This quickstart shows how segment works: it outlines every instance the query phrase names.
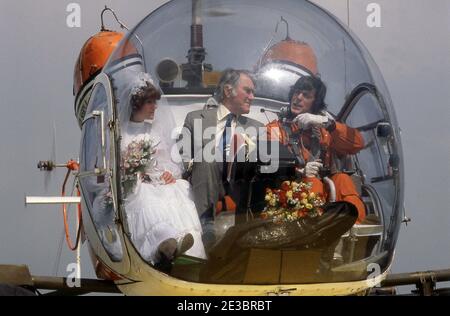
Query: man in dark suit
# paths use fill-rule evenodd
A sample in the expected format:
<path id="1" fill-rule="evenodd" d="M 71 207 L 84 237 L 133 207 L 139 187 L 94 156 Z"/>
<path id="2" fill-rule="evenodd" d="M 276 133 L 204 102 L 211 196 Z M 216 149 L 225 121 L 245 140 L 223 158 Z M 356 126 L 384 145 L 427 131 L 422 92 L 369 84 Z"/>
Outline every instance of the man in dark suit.
<path id="1" fill-rule="evenodd" d="M 205 246 L 211 245 L 215 242 L 214 221 L 216 210 L 216 203 L 228 194 L 227 166 L 226 161 L 231 161 L 230 146 L 232 135 L 240 135 L 245 139 L 256 144 L 257 128 L 264 126 L 259 122 L 243 115 L 249 113 L 251 104 L 254 98 L 255 85 L 250 73 L 244 70 L 227 69 L 223 73 L 218 84 L 213 98 L 208 101 L 204 109 L 188 113 L 185 119 L 183 131 L 180 140 L 185 139 L 184 144 L 190 142 L 190 148 L 181 147 L 180 152 L 193 188 L 194 200 L 203 228 Z"/>

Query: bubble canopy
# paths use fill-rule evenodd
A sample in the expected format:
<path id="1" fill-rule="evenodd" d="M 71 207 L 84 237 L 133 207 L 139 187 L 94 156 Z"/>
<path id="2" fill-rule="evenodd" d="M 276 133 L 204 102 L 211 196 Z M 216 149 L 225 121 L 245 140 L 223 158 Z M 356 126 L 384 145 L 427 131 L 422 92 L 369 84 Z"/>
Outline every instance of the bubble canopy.
<path id="1" fill-rule="evenodd" d="M 267 1 L 215 1 L 199 1 L 197 17 L 192 18 L 192 1 L 171 1 L 152 13 L 133 29 L 128 38 L 143 57 L 146 71 L 158 79 L 157 70 L 162 61 L 172 60 L 178 67 L 179 74 L 172 80 L 174 87 L 185 87 L 189 84 L 183 77 L 181 68 L 189 62 L 188 57 L 196 63 L 202 63 L 205 75 L 230 67 L 257 71 L 262 67 L 261 62 L 270 47 L 286 39 L 287 36 L 294 41 L 303 42 L 310 46 L 317 60 L 318 72 L 328 88 L 327 100 L 331 111 L 337 114 L 345 101 L 345 97 L 362 82 L 376 85 L 384 93 L 386 88 L 373 61 L 356 39 L 331 15 L 308 1 L 286 0 L 279 2 Z M 191 28 L 193 21 L 202 25 L 202 34 L 196 29 L 191 37 Z M 112 60 L 118 59 L 128 51 L 119 48 Z M 192 52 L 191 42 L 195 47 L 202 47 L 205 53 L 198 56 L 199 50 Z M 279 85 L 283 87 L 284 83 L 279 77 Z M 282 17 L 288 23 L 279 23 Z M 123 46 L 130 43 L 123 41 Z"/>
<path id="2" fill-rule="evenodd" d="M 115 99 L 120 100 L 131 74 L 143 71 L 149 73 L 163 93 L 160 105 L 171 109 L 176 127 L 181 128 L 185 117 L 191 111 L 201 109 L 216 87 L 220 75 L 226 68 L 245 69 L 254 74 L 256 89 L 255 98 L 249 115 L 265 125 L 277 116 L 259 113 L 261 108 L 277 111 L 288 104 L 288 94 L 292 85 L 302 76 L 319 76 L 327 87 L 326 102 L 328 112 L 339 121 L 359 130 L 364 139 L 365 147 L 357 153 L 347 157 L 352 167 L 345 171 L 352 177 L 367 211 L 366 222 L 356 225 L 326 246 L 303 243 L 301 247 L 270 247 L 265 244 L 246 248 L 241 257 L 235 254 L 240 261 L 212 259 L 186 261 L 182 268 L 175 266 L 172 275 L 186 280 L 216 283 L 240 283 L 253 284 L 330 282 L 366 279 L 368 273 L 367 266 L 372 263 L 378 264 L 382 272 L 387 269 L 392 259 L 401 219 L 400 210 L 403 204 L 403 168 L 398 126 L 387 89 L 378 68 L 361 43 L 332 15 L 308 1 L 290 0 L 271 1 L 267 0 L 211 0 L 195 1 L 175 0 L 167 3 L 146 17 L 121 42 L 103 70 L 110 78 Z M 127 103 L 118 101 L 114 103 L 115 113 L 123 113 Z M 299 265 L 305 266 L 305 271 L 297 273 L 294 268 Z M 280 177 L 277 183 L 287 179 Z"/>

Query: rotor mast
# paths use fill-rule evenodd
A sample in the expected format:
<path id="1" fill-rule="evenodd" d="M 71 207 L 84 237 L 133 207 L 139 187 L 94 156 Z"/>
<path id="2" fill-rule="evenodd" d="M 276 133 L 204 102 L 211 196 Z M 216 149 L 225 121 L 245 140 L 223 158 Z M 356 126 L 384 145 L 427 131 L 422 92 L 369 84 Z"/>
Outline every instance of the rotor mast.
<path id="1" fill-rule="evenodd" d="M 204 70 L 211 70 L 211 65 L 203 64 L 206 56 L 206 51 L 203 45 L 203 36 L 202 13 L 202 0 L 192 0 L 192 14 L 191 35 L 190 48 L 187 56 L 188 62 L 182 65 L 182 79 L 187 81 L 187 87 L 202 87 L 203 75 Z"/>
<path id="2" fill-rule="evenodd" d="M 191 36 L 191 46 L 187 56 L 189 63 L 201 63 L 205 60 L 206 52 L 203 46 L 203 29 L 201 12 L 202 10 L 202 0 L 192 0 L 192 13 Z"/>

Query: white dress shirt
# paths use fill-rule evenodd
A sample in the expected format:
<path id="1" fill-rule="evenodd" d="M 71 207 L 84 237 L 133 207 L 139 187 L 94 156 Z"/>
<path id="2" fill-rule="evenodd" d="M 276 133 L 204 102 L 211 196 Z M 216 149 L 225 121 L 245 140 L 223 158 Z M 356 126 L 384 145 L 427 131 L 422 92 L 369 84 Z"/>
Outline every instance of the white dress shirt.
<path id="1" fill-rule="evenodd" d="M 216 133 L 215 142 L 216 148 L 220 148 L 221 151 L 223 149 L 219 147 L 222 146 L 221 141 L 223 133 L 225 128 L 227 117 L 228 114 L 231 113 L 223 104 L 220 104 L 217 111 L 217 118 Z M 229 135 L 233 135 L 236 127 L 237 121 L 236 122 L 237 117 L 235 116 L 232 121 L 231 124 L 231 134 Z M 228 145 L 227 152 L 229 149 L 229 143 Z"/>

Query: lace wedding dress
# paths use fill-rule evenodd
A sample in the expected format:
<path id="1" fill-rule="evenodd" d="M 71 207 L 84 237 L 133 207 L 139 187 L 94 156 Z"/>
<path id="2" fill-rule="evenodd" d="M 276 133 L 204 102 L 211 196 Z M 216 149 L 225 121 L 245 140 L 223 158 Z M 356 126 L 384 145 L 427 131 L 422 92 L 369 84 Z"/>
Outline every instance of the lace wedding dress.
<path id="1" fill-rule="evenodd" d="M 205 252 L 201 237 L 202 230 L 197 211 L 195 207 L 189 182 L 181 178 L 181 168 L 171 160 L 170 152 L 167 145 L 152 127 L 151 123 L 146 121 L 141 123 L 129 122 L 122 134 L 122 150 L 126 150 L 128 143 L 145 139 L 149 139 L 156 145 L 156 151 L 152 156 L 156 161 L 146 169 L 146 180 L 138 180 L 134 191 L 126 197 L 125 208 L 132 241 L 143 258 L 147 261 L 153 263 L 157 261 L 157 249 L 160 243 L 169 238 L 179 239 L 189 232 L 194 236 L 194 245 L 184 254 L 206 259 Z M 160 178 L 164 171 L 170 172 L 177 181 L 166 185 Z"/>

